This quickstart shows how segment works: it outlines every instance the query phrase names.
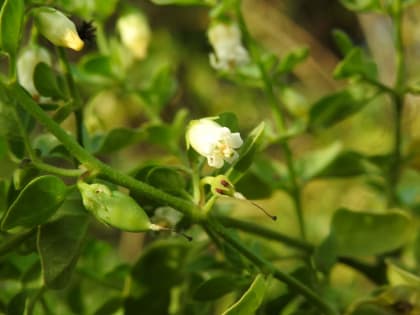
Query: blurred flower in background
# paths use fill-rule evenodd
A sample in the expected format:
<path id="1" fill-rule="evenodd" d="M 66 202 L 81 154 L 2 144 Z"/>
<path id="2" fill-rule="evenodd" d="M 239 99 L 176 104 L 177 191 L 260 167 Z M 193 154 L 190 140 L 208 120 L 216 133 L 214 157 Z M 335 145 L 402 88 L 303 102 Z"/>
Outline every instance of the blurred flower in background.
<path id="1" fill-rule="evenodd" d="M 250 60 L 248 52 L 243 46 L 241 42 L 241 33 L 237 24 L 233 23 L 219 23 L 221 22 L 211 25 L 208 31 L 209 40 L 215 52 L 210 54 L 210 63 L 215 69 L 220 70 L 228 71 L 238 66 L 247 64 Z"/>
<path id="2" fill-rule="evenodd" d="M 117 29 L 121 38 L 122 43 L 129 49 L 133 56 L 137 59 L 143 59 L 146 57 L 149 44 L 151 36 L 151 32 L 150 27 L 146 18 L 143 14 L 138 11 L 134 11 L 123 15 L 118 19 L 117 24 Z"/>

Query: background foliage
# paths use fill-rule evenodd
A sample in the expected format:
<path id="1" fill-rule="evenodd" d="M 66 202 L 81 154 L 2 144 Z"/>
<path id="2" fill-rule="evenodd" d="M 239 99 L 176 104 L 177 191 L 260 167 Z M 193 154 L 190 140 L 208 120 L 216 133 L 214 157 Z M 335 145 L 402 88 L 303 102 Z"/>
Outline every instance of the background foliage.
<path id="1" fill-rule="evenodd" d="M 0 78 L 0 314 L 169 314 L 173 315 L 214 314 L 291 314 L 420 315 L 419 155 L 418 100 L 418 34 L 419 4 L 411 0 L 274 1 L 264 0 L 169 0 L 138 1 L 116 0 L 5 0 L 1 3 L 0 22 L 1 73 Z M 185 135 L 189 120 L 215 116 L 219 124 L 241 134 L 244 141 L 236 161 L 217 170 L 207 167 L 205 159 L 186 146 Z M 242 34 L 241 43 L 249 54 L 249 62 L 218 70 L 211 67 L 208 56 L 214 50 L 206 35 L 211 24 L 236 22 Z M 39 6 L 55 7 L 73 19 L 86 46 L 80 52 L 54 46 L 33 19 Z M 228 179 L 247 200 L 218 195 L 199 183 L 205 176 Z M 106 185 L 113 195 L 87 203 L 82 197 L 85 189 Z M 45 49 L 47 56 L 36 64 L 18 67 L 26 51 Z M 142 34 L 130 41 L 131 30 L 122 20 L 131 14 L 137 18 L 133 27 Z M 138 224 L 134 231 L 168 229 L 135 234 L 122 223 L 130 214 Z M 85 21 L 92 21 L 97 37 L 91 37 Z M 275 222 L 258 210 L 259 206 L 278 218 Z M 106 218 L 107 211 L 116 211 L 116 217 Z M 24 83 L 24 79 L 32 83 L 32 91 Z M 82 181 L 99 186 L 82 186 Z"/>

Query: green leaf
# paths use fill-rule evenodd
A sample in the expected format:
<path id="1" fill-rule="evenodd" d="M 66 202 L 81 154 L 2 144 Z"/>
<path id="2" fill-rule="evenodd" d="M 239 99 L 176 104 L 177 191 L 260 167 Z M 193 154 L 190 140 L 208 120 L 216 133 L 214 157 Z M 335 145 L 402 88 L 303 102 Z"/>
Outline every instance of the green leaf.
<path id="1" fill-rule="evenodd" d="M 45 175 L 37 178 L 33 180 L 21 191 L 16 199 L 9 208 L 5 216 L 2 221 L 2 229 L 8 230 L 9 229 L 17 226 L 32 227 L 46 222 L 58 209 L 64 201 L 67 193 L 67 187 L 60 178 L 50 175 Z"/>
<path id="2" fill-rule="evenodd" d="M 34 84 L 36 88 L 41 95 L 55 99 L 64 99 L 64 94 L 59 85 L 57 81 L 56 75 L 50 66 L 43 62 L 41 62 L 36 65 L 34 72 Z"/>
<path id="3" fill-rule="evenodd" d="M 24 292 L 20 292 L 14 296 L 9 302 L 7 306 L 7 315 L 24 315 L 25 311 L 25 305 L 27 297 L 27 294 Z"/>
<path id="4" fill-rule="evenodd" d="M 401 266 L 396 262 L 395 262 L 390 259 L 386 259 L 387 271 L 387 278 L 389 283 L 394 286 L 401 285 L 410 285 L 415 286 L 420 288 L 420 276 L 412 272 Z"/>
<path id="5" fill-rule="evenodd" d="M 363 85 L 359 87 L 355 87 L 330 94 L 322 98 L 312 105 L 309 114 L 309 127 L 317 129 L 329 127 L 349 117 L 364 108 L 376 95 L 366 95 Z"/>
<path id="6" fill-rule="evenodd" d="M 150 1 L 158 5 L 203 5 L 209 2 L 209 0 L 152 0 Z"/>
<path id="7" fill-rule="evenodd" d="M 361 48 L 355 47 L 346 55 L 345 59 L 340 62 L 336 67 L 334 71 L 334 78 L 339 79 L 347 78 L 355 76 L 361 76 L 361 77 L 371 81 L 376 81 L 378 76 L 378 72 L 377 67 L 374 61 L 366 55 L 366 54 Z"/>
<path id="8" fill-rule="evenodd" d="M 330 271 L 334 265 L 337 261 L 337 246 L 334 237 L 330 235 L 326 237 L 324 241 L 318 246 L 315 249 L 313 256 L 313 260 L 316 268 L 325 274 L 329 274 Z"/>
<path id="9" fill-rule="evenodd" d="M 216 122 L 222 126 L 229 128 L 231 131 L 232 132 L 238 132 L 239 130 L 239 125 L 237 117 L 235 113 L 229 112 L 225 112 L 220 114 L 219 114 L 217 119 L 215 119 Z"/>
<path id="10" fill-rule="evenodd" d="M 219 275 L 221 276 L 216 276 L 209 279 L 200 284 L 193 294 L 193 298 L 201 301 L 214 300 L 219 298 L 226 294 L 242 287 L 248 283 L 248 281 L 244 281 L 245 279 L 241 277 L 229 275 Z"/>
<path id="11" fill-rule="evenodd" d="M 112 315 L 114 314 L 122 307 L 123 303 L 123 299 L 120 297 L 114 297 L 116 298 L 112 298 L 107 301 L 102 305 L 95 311 L 94 315 Z"/>
<path id="12" fill-rule="evenodd" d="M 178 84 L 172 70 L 170 66 L 165 66 L 156 73 L 153 77 L 149 85 L 146 89 L 139 91 L 139 95 L 146 101 L 146 106 L 148 106 L 157 114 L 167 105 L 175 94 L 178 87 Z"/>
<path id="13" fill-rule="evenodd" d="M 21 35 L 23 21 L 24 11 L 24 4 L 23 0 L 6 0 L 3 4 L 0 13 L 0 46 L 2 50 L 7 52 L 12 57 L 16 56 L 17 51 Z"/>
<path id="14" fill-rule="evenodd" d="M 249 288 L 238 301 L 226 310 L 222 315 L 236 315 L 255 314 L 255 313 L 261 304 L 263 300 L 265 293 L 267 285 L 266 281 L 263 274 L 258 274 Z"/>
<path id="15" fill-rule="evenodd" d="M 305 47 L 301 48 L 299 48 L 289 53 L 281 59 L 278 67 L 277 71 L 281 73 L 287 73 L 292 71 L 298 64 L 302 62 L 308 57 L 309 53 L 309 48 Z"/>
<path id="16" fill-rule="evenodd" d="M 344 6 L 350 10 L 358 12 L 379 11 L 381 11 L 381 5 L 380 0 L 340 0 L 340 1 Z"/>
<path id="17" fill-rule="evenodd" d="M 237 161 L 230 167 L 226 174 L 232 182 L 232 183 L 236 183 L 245 173 L 251 165 L 254 159 L 254 157 L 263 139 L 265 125 L 262 121 L 257 127 L 253 129 L 242 146 L 239 152 L 239 157 Z"/>
<path id="18" fill-rule="evenodd" d="M 244 195 L 248 199 L 254 200 L 257 199 L 265 199 L 270 197 L 273 193 L 273 189 L 268 182 L 261 178 L 261 175 L 256 172 L 252 169 L 250 169 L 243 175 L 235 185 L 235 190 L 239 192 Z"/>
<path id="19" fill-rule="evenodd" d="M 343 56 L 344 56 L 348 55 L 351 50 L 352 50 L 354 46 L 352 41 L 348 35 L 343 31 L 338 29 L 334 29 L 332 33 L 333 37 L 334 40 L 339 49 Z"/>
<path id="20" fill-rule="evenodd" d="M 169 239 L 167 240 L 157 241 L 147 248 L 132 269 L 132 279 L 137 283 L 155 290 L 163 291 L 180 283 L 184 280 L 184 272 L 183 270 L 186 258 L 189 248 L 189 244 L 184 240 L 179 240 Z"/>
<path id="21" fill-rule="evenodd" d="M 331 225 L 331 234 L 335 239 L 336 248 L 338 256 L 343 256 L 358 257 L 363 256 L 376 255 L 391 251 L 400 247 L 409 240 L 412 233 L 412 220 L 408 215 L 400 211 L 391 211 L 384 213 L 355 212 L 343 208 L 336 211 L 333 217 Z"/>
<path id="22" fill-rule="evenodd" d="M 186 186 L 186 182 L 184 177 L 182 177 L 180 173 L 174 169 L 169 167 L 157 166 L 149 170 L 146 179 L 147 182 L 153 186 L 158 187 L 163 190 L 170 193 L 175 193 L 185 191 Z"/>
<path id="23" fill-rule="evenodd" d="M 93 74 L 95 74 L 107 77 L 114 77 L 114 73 L 112 71 L 111 58 L 108 56 L 101 55 L 97 54 L 93 55 L 90 55 L 83 59 L 83 69 L 87 72 Z"/>
<path id="24" fill-rule="evenodd" d="M 38 238 L 37 242 L 38 250 L 41 260 L 42 270 L 44 282 L 49 288 L 56 289 L 60 289 L 66 286 L 70 278 L 80 253 L 81 247 L 87 231 L 88 225 L 88 216 L 82 215 L 75 216 L 74 215 L 64 216 L 53 222 L 40 226 L 38 233 Z"/>
<path id="25" fill-rule="evenodd" d="M 104 135 L 97 135 L 92 139 L 91 144 L 89 150 L 94 153 L 104 154 L 114 152 L 119 150 L 127 146 L 135 144 L 141 141 L 146 136 L 146 132 L 142 129 L 136 129 L 124 128 L 122 127 L 113 129 Z"/>
<path id="26" fill-rule="evenodd" d="M 315 177 L 328 167 L 328 165 L 332 163 L 342 149 L 342 145 L 338 142 L 335 142 L 325 148 L 312 152 L 306 154 L 300 159 L 296 161 L 296 168 L 301 177 L 305 180 Z"/>

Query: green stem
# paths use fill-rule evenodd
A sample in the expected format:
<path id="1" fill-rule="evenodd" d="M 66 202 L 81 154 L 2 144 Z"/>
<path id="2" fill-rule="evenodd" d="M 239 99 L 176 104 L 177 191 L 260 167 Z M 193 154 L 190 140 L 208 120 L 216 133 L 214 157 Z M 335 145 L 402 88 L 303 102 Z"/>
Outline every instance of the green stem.
<path id="1" fill-rule="evenodd" d="M 79 144 L 83 144 L 83 120 L 82 103 L 80 95 L 75 83 L 71 70 L 71 67 L 67 55 L 66 50 L 62 47 L 57 47 L 58 54 L 61 62 L 63 66 L 63 69 L 69 94 L 69 95 L 73 101 L 73 105 L 76 123 L 76 130 L 77 140 Z"/>
<path id="2" fill-rule="evenodd" d="M 237 13 L 239 22 L 247 45 L 250 49 L 251 56 L 253 60 L 257 65 L 260 71 L 264 86 L 264 89 L 268 98 L 270 107 L 273 113 L 279 135 L 286 134 L 286 129 L 285 116 L 276 96 L 273 87 L 272 81 L 262 61 L 254 40 L 248 30 L 242 14 L 239 0 L 237 7 Z M 291 196 L 294 203 L 296 214 L 298 221 L 301 238 L 306 239 L 306 232 L 301 199 L 301 188 L 298 181 L 293 160 L 293 154 L 286 138 L 280 137 L 279 141 L 285 157 L 291 184 L 290 191 Z"/>
<path id="3" fill-rule="evenodd" d="M 86 170 L 80 169 L 67 169 L 59 167 L 58 167 L 48 164 L 35 160 L 31 160 L 31 162 L 34 166 L 40 170 L 53 174 L 54 174 L 65 177 L 80 177 L 84 172 L 85 174 Z"/>
<path id="4" fill-rule="evenodd" d="M 401 0 L 396 0 L 393 4 L 394 36 L 394 42 L 396 53 L 396 78 L 394 86 L 395 93 L 392 99 L 393 101 L 395 114 L 394 115 L 394 146 L 388 172 L 388 180 L 387 203 L 388 207 L 392 207 L 398 204 L 397 195 L 397 187 L 399 180 L 401 169 L 402 152 L 401 148 L 402 144 L 402 116 L 404 104 L 404 99 L 406 91 L 404 87 L 405 83 L 405 67 L 404 50 L 402 34 L 402 5 Z"/>
<path id="5" fill-rule="evenodd" d="M 200 210 L 196 205 L 189 201 L 173 196 L 143 182 L 137 180 L 130 176 L 114 170 L 113 168 L 97 159 L 80 146 L 73 138 L 45 113 L 19 85 L 15 84 L 10 84 L 9 89 L 16 101 L 21 106 L 36 119 L 56 137 L 79 162 L 83 163 L 86 168 L 90 171 L 92 175 L 98 175 L 117 184 L 128 188 L 142 195 L 165 204 L 171 206 L 180 211 L 194 220 L 199 220 L 201 216 Z"/>
<path id="6" fill-rule="evenodd" d="M 46 289 L 44 286 L 40 288 L 30 300 L 27 307 L 26 314 L 27 315 L 31 315 L 33 314 L 36 303 L 41 299 L 43 295 L 46 290 Z"/>
<path id="7" fill-rule="evenodd" d="M 13 235 L 8 238 L 1 243 L 0 246 L 0 257 L 14 250 L 22 243 L 36 233 L 36 229 L 32 229 L 27 231 L 26 231 L 19 234 Z"/>
<path id="8" fill-rule="evenodd" d="M 293 277 L 285 273 L 284 273 L 272 264 L 249 249 L 250 248 L 234 237 L 222 226 L 213 221 L 206 228 L 214 230 L 222 239 L 228 243 L 240 253 L 248 259 L 261 270 L 264 274 L 272 274 L 277 279 L 285 283 L 293 290 L 297 293 L 302 295 L 311 303 L 319 308 L 324 314 L 331 315 L 337 315 L 337 312 L 317 295 L 314 291 Z"/>
<path id="9" fill-rule="evenodd" d="M 253 223 L 240 220 L 221 215 L 218 215 L 214 217 L 225 226 L 231 228 L 236 228 L 243 231 L 265 238 L 273 240 L 278 241 L 287 245 L 304 251 L 309 253 L 313 252 L 315 247 L 311 244 L 305 241 L 298 239 L 293 238 L 289 236 L 283 234 L 275 230 L 270 229 Z"/>

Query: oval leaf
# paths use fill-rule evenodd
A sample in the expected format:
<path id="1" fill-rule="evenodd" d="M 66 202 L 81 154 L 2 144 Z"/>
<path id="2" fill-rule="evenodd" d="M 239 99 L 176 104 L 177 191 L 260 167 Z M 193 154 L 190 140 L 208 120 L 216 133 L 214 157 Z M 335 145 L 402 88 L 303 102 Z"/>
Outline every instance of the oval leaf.
<path id="1" fill-rule="evenodd" d="M 398 248 L 407 242 L 412 232 L 411 219 L 405 213 L 398 211 L 391 211 L 387 213 L 381 214 L 365 212 L 356 212 L 345 209 L 340 209 L 335 212 L 332 222 L 331 232 L 335 240 L 336 251 L 339 256 L 365 256 L 381 254 Z"/>
<path id="2" fill-rule="evenodd" d="M 16 199 L 9 208 L 5 216 L 2 221 L 2 229 L 8 230 L 9 229 L 17 226 L 32 227 L 46 222 L 58 209 L 65 199 L 67 192 L 67 187 L 60 178 L 50 175 L 45 175 L 37 178 L 33 180 L 21 191 Z"/>
<path id="3" fill-rule="evenodd" d="M 34 84 L 36 88 L 40 94 L 47 97 L 51 97 L 54 99 L 61 99 L 64 97 L 64 93 L 61 90 L 58 84 L 56 76 L 54 72 L 48 64 L 41 62 L 36 65 L 34 72 Z"/>
<path id="4" fill-rule="evenodd" d="M 10 56 L 15 56 L 18 48 L 19 41 L 21 36 L 21 32 L 24 12 L 24 5 L 23 0 L 5 0 L 0 12 L 0 41 L 1 49 L 7 52 Z"/>
<path id="5" fill-rule="evenodd" d="M 201 301 L 212 300 L 217 299 L 230 292 L 241 287 L 246 284 L 245 279 L 236 276 L 226 275 L 219 275 L 221 276 L 216 276 L 207 280 L 200 284 L 194 293 L 193 298 Z"/>
<path id="6" fill-rule="evenodd" d="M 267 285 L 264 277 L 262 274 L 258 274 L 249 288 L 243 295 L 240 300 L 227 309 L 222 315 L 237 315 L 254 314 L 261 304 L 263 300 Z"/>
<path id="7" fill-rule="evenodd" d="M 82 215 L 75 216 L 69 215 L 41 226 L 38 232 L 37 246 L 41 261 L 42 271 L 45 284 L 49 287 L 55 289 L 63 288 L 68 283 L 80 253 L 81 246 L 86 234 L 88 225 L 88 216 Z"/>

